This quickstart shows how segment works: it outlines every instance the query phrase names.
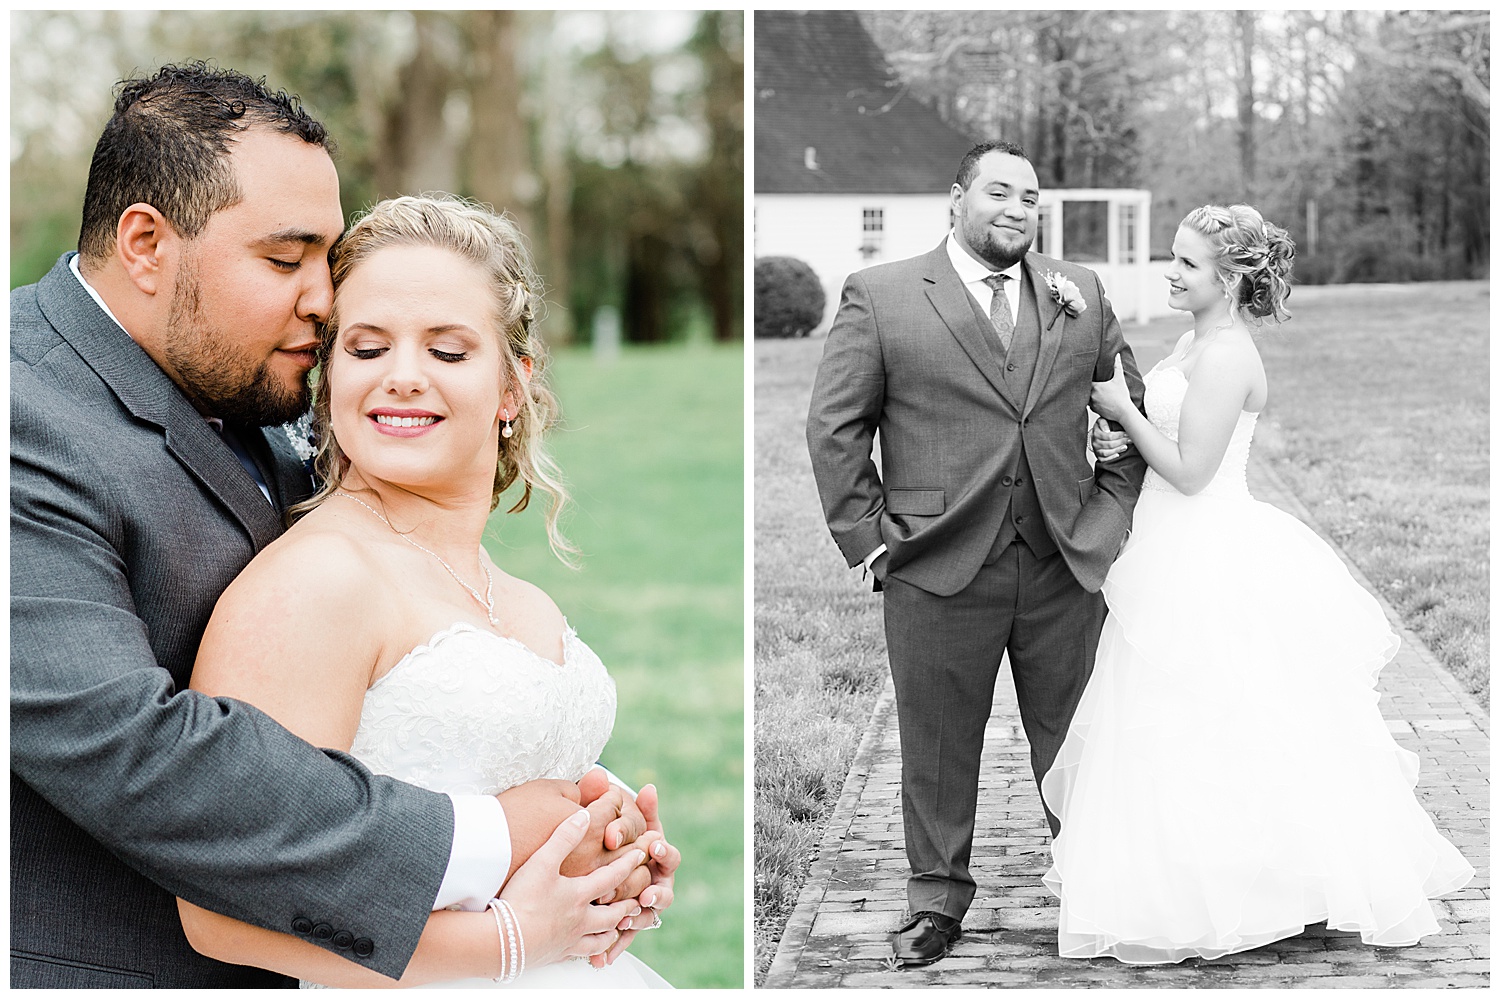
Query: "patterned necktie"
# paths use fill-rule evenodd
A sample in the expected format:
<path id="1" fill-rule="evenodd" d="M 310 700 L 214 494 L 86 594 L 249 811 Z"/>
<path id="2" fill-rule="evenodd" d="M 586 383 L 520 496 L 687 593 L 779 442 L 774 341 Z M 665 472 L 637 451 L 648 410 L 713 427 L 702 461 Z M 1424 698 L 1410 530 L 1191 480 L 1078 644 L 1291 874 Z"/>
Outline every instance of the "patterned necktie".
<path id="1" fill-rule="evenodd" d="M 998 333 L 1002 347 L 1008 351 L 1011 344 L 1014 328 L 1014 324 L 1007 296 L 1004 289 L 1004 284 L 1009 278 L 1009 274 L 995 273 L 983 279 L 984 283 L 990 287 L 993 291 L 989 312 L 989 316 Z"/>

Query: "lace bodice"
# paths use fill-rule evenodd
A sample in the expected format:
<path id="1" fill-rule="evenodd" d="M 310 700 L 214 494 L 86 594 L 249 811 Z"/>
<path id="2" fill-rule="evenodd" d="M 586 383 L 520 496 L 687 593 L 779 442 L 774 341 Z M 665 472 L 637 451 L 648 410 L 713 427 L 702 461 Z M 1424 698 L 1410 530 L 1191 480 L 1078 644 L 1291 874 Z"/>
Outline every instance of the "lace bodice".
<path id="1" fill-rule="evenodd" d="M 1152 425 L 1173 441 L 1178 441 L 1180 414 L 1188 383 L 1187 378 L 1179 368 L 1159 365 L 1148 373 L 1144 378 L 1146 413 Z M 1199 494 L 1248 497 L 1249 493 L 1246 477 L 1246 469 L 1258 413 L 1241 412 L 1219 468 L 1210 482 Z M 1176 492 L 1175 488 L 1153 470 L 1148 470 L 1141 488 Z"/>
<path id="2" fill-rule="evenodd" d="M 536 778 L 580 779 L 597 760 L 612 730 L 616 706 L 615 685 L 598 658 L 570 627 L 565 630 L 563 665 L 556 664 L 516 641 L 461 622 L 433 636 L 428 643 L 413 650 L 367 691 L 351 754 L 373 770 L 437 792 L 492 794 Z"/>

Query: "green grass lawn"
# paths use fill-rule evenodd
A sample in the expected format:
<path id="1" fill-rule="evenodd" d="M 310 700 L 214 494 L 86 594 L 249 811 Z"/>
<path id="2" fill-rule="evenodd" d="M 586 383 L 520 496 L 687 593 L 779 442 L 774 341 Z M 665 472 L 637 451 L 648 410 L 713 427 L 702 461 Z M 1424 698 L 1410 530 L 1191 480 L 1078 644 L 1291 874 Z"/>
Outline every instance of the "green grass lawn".
<path id="1" fill-rule="evenodd" d="M 554 358 L 553 383 L 562 404 L 565 426 L 553 437 L 553 452 L 567 478 L 576 504 L 563 529 L 585 554 L 580 572 L 567 569 L 549 555 L 539 509 L 507 517 L 505 498 L 486 538 L 496 563 L 546 590 L 614 675 L 620 697 L 616 725 L 603 762 L 634 787 L 653 781 L 660 787 L 666 832 L 684 856 L 663 928 L 638 937 L 631 950 L 680 987 L 740 987 L 743 983 L 744 784 L 743 571 L 743 351 L 737 346 L 627 349 L 612 363 L 599 363 L 586 351 L 561 352 Z"/>
<path id="2" fill-rule="evenodd" d="M 1260 339 L 1272 392 L 1255 444 L 1312 513 L 1463 685 L 1487 704 L 1489 643 L 1488 286 L 1481 282 L 1297 288 L 1290 302 L 1294 319 Z M 844 564 L 823 523 L 804 442 L 805 414 L 822 340 L 755 342 L 755 370 L 755 978 L 762 981 L 887 672 L 879 597 Z M 1125 331 L 1148 367 L 1191 325 L 1190 316 L 1178 315 Z"/>

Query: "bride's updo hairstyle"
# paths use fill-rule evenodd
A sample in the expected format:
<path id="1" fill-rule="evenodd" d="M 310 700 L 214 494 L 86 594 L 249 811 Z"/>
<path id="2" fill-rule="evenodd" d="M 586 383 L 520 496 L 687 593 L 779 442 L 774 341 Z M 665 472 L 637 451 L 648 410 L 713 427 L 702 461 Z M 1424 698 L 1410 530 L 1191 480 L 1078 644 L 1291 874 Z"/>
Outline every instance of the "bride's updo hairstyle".
<path id="1" fill-rule="evenodd" d="M 1245 205 L 1220 206 L 1208 205 L 1192 210 L 1180 224 L 1202 235 L 1214 250 L 1217 273 L 1234 308 L 1256 324 L 1267 320 L 1280 323 L 1291 316 L 1283 306 L 1290 293 L 1289 280 L 1296 247 L 1286 230 L 1266 221 L 1255 208 Z"/>
<path id="2" fill-rule="evenodd" d="M 559 559 L 570 565 L 577 550 L 560 532 L 557 518 L 569 498 L 558 469 L 544 446 L 543 436 L 559 419 L 559 406 L 546 381 L 547 355 L 536 328 L 545 302 L 523 235 L 509 216 L 496 214 L 486 207 L 451 194 L 431 194 L 383 200 L 357 218 L 335 247 L 330 260 L 335 296 L 330 317 L 321 329 L 318 353 L 321 368 L 314 390 L 313 416 L 317 447 L 314 462 L 323 486 L 294 513 L 313 508 L 339 487 L 349 463 L 332 432 L 329 367 L 340 324 L 337 290 L 358 266 L 380 250 L 399 245 L 442 248 L 476 264 L 487 275 L 494 298 L 495 334 L 501 348 L 504 381 L 521 405 L 512 418 L 512 437 L 501 437 L 490 510 L 497 509 L 501 495 L 519 479 L 523 492 L 508 512 L 517 513 L 527 508 L 535 488 L 549 497 L 546 525 L 550 546 Z M 522 359 L 531 359 L 530 382 L 523 380 Z"/>

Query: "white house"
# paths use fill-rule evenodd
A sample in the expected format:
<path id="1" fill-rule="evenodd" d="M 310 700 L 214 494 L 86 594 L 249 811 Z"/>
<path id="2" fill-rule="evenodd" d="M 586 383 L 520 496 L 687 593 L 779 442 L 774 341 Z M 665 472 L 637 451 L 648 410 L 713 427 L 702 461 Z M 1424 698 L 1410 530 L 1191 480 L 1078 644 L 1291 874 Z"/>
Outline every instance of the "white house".
<path id="1" fill-rule="evenodd" d="M 852 11 L 774 12 L 756 12 L 754 255 L 800 258 L 815 270 L 828 298 L 824 329 L 835 311 L 846 275 L 871 264 L 917 255 L 937 246 L 949 228 L 949 193 L 959 163 L 974 141 L 951 128 L 932 110 L 910 97 Z M 1165 262 L 1149 260 L 1150 191 L 1129 189 L 1058 189 L 1042 191 L 1037 251 L 1085 264 L 1098 272 L 1118 316 L 1139 321 L 1168 313 Z"/>

